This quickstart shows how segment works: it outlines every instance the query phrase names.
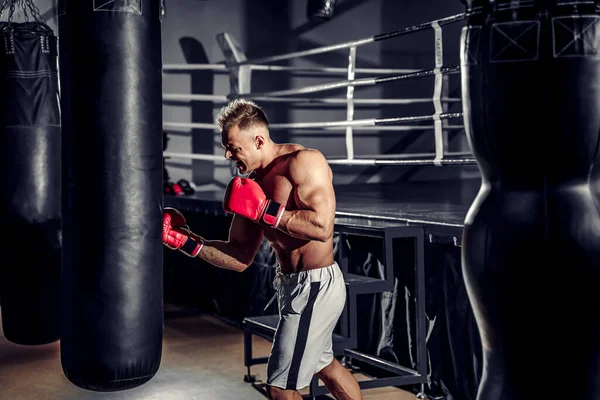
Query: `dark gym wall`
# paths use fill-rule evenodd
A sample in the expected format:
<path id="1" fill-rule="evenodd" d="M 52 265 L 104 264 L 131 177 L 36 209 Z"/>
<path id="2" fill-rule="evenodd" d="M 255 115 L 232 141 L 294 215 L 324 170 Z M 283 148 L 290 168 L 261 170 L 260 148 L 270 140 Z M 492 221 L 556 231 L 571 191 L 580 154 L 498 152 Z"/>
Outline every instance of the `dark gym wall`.
<path id="1" fill-rule="evenodd" d="M 246 38 L 246 54 L 249 59 L 256 59 L 269 56 L 288 53 L 293 50 L 293 41 L 288 32 L 290 25 L 291 8 L 287 2 L 266 0 L 245 0 L 246 18 L 246 28 L 244 34 Z M 288 73 L 273 73 L 256 71 L 252 76 L 251 92 L 268 92 L 290 87 L 291 81 Z M 286 103 L 269 102 L 260 104 L 266 112 L 271 123 L 287 123 L 290 119 L 290 106 Z M 289 142 L 289 136 L 287 131 L 272 132 L 274 139 L 278 142 Z M 281 61 L 276 65 L 291 65 L 289 61 Z"/>

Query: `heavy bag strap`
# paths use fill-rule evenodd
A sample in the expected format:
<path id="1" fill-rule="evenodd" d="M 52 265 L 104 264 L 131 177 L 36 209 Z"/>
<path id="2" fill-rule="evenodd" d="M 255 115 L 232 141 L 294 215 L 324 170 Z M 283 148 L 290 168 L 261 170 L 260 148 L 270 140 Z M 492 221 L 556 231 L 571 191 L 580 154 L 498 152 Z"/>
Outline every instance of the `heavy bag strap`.
<path id="1" fill-rule="evenodd" d="M 0 34 L 3 38 L 0 44 L 5 55 L 14 55 L 15 51 L 15 34 L 23 33 L 26 34 L 35 34 L 39 36 L 40 44 L 40 51 L 45 54 L 51 53 L 51 45 L 49 37 L 54 36 L 54 32 L 44 21 L 37 6 L 30 0 L 3 0 L 0 9 L 0 19 L 7 8 L 9 11 L 7 22 L 0 22 Z M 23 22 L 14 22 L 15 10 L 23 16 Z"/>
<path id="2" fill-rule="evenodd" d="M 1 41 L 0 45 L 2 46 L 2 53 L 9 55 L 13 55 L 15 52 L 15 44 L 12 24 L 4 22 L 0 22 L 0 33 Z"/>
<path id="3" fill-rule="evenodd" d="M 33 35 L 38 36 L 40 44 L 40 52 L 44 54 L 48 54 L 52 53 L 50 37 L 54 36 L 54 32 L 49 26 L 42 22 L 29 22 L 13 23 L 0 22 L 0 35 L 1 39 L 0 46 L 2 46 L 2 53 L 6 55 L 15 55 L 15 37 L 20 38 L 24 38 Z"/>

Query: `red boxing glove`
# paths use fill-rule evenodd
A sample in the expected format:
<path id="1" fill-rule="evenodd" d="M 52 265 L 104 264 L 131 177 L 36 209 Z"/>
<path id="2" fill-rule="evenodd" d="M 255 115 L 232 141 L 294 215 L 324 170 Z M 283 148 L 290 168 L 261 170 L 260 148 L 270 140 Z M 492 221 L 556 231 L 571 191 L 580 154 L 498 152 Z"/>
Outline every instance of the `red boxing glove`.
<path id="1" fill-rule="evenodd" d="M 191 236 L 189 229 L 186 225 L 186 221 L 183 215 L 177 210 L 173 208 L 165 207 L 163 211 L 163 225 L 162 240 L 164 245 L 170 249 L 179 250 L 191 257 L 196 257 L 200 252 L 203 246 L 203 241 L 198 242 L 195 238 Z"/>
<path id="2" fill-rule="evenodd" d="M 180 185 L 176 183 L 172 184 L 172 190 L 173 192 L 176 196 L 180 196 L 185 194 L 182 189 Z"/>
<path id="3" fill-rule="evenodd" d="M 255 222 L 262 222 L 276 229 L 278 225 L 285 209 L 281 204 L 267 198 L 260 186 L 253 180 L 246 178 L 234 177 L 230 182 L 225 193 L 223 205 L 225 211 L 243 216 Z"/>

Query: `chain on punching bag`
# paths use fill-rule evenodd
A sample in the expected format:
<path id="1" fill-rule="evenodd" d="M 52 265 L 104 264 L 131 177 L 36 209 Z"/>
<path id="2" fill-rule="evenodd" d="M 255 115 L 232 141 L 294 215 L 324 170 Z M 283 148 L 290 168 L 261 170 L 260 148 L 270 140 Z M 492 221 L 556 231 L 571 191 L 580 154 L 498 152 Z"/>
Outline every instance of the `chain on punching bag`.
<path id="1" fill-rule="evenodd" d="M 0 268 L 0 297 L 4 335 L 8 340 L 18 344 L 35 345 L 59 340 L 59 319 L 61 248 L 60 238 L 61 224 L 60 192 L 61 188 L 60 164 L 61 148 L 57 69 L 57 41 L 53 31 L 43 22 L 38 10 L 29 0 L 20 1 L 26 22 L 13 22 L 16 0 L 4 0 L 1 11 L 9 8 L 8 22 L 0 22 L 0 123 L 2 127 L 0 143 L 0 222 L 2 235 L 0 242 L 5 259 Z M 29 21 L 28 9 L 35 20 Z"/>
<path id="2" fill-rule="evenodd" d="M 163 196 L 161 11 L 160 0 L 99 1 L 95 0 L 61 0 L 59 4 L 59 37 L 63 139 L 63 270 L 61 316 L 61 359 L 64 374 L 76 386 L 93 391 L 114 391 L 136 387 L 150 380 L 157 372 L 161 361 L 163 329 L 162 218 Z"/>

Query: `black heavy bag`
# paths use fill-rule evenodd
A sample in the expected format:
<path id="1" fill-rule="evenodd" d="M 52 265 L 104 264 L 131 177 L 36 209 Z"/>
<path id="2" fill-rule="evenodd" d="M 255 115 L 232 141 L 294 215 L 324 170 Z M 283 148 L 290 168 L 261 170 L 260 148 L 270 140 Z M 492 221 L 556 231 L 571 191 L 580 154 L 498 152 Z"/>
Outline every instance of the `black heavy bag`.
<path id="1" fill-rule="evenodd" d="M 600 15 L 594 2 L 530 1 L 524 3 L 507 0 L 474 4 L 461 38 L 463 108 L 467 133 L 482 174 L 482 186 L 467 215 L 463 235 L 463 273 L 482 339 L 484 367 L 478 400 L 570 399 L 575 400 L 600 399 L 600 215 L 600 196 L 597 190 L 600 178 L 598 145 L 600 140 Z"/>
<path id="2" fill-rule="evenodd" d="M 68 0 L 59 2 L 59 29 L 63 139 L 63 276 L 62 291 L 61 358 L 64 374 L 75 386 L 94 391 L 114 391 L 137 387 L 150 380 L 157 373 L 161 360 L 163 329 L 162 242 L 161 238 L 163 201 L 162 192 L 163 159 L 162 148 L 162 77 L 160 0 L 115 1 Z"/>
<path id="3" fill-rule="evenodd" d="M 60 279 L 61 257 L 60 231 L 61 169 L 61 141 L 57 70 L 57 41 L 53 32 L 44 22 L 0 23 L 0 121 L 2 128 L 0 139 L 0 245 L 4 256 L 0 270 L 0 294 L 2 305 L 2 320 L 4 336 L 11 342 L 27 345 L 37 345 L 57 341 L 60 334 Z"/>

